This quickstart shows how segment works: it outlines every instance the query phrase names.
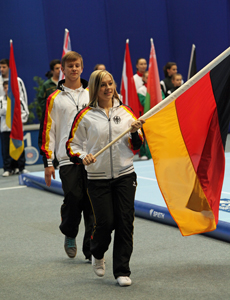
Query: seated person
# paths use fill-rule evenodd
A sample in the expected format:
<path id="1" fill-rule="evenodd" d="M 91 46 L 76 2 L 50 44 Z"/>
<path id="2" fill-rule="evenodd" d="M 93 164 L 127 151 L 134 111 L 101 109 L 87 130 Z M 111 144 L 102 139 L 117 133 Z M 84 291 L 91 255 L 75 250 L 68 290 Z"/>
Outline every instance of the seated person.
<path id="1" fill-rule="evenodd" d="M 181 86 L 183 82 L 183 78 L 181 74 L 177 73 L 175 74 L 173 74 L 171 79 L 173 86 L 173 88 L 167 91 L 167 96 L 174 92 L 177 89 Z"/>
<path id="2" fill-rule="evenodd" d="M 163 69 L 165 77 L 164 79 L 160 81 L 161 87 L 162 90 L 165 96 L 167 96 L 167 91 L 173 88 L 174 87 L 171 80 L 173 74 L 177 73 L 177 64 L 174 62 L 168 62 L 164 67 Z"/>
<path id="3" fill-rule="evenodd" d="M 142 77 L 143 84 L 137 91 L 139 100 L 142 106 L 144 107 L 145 103 L 146 96 L 147 92 L 147 86 L 148 76 L 149 72 L 147 71 L 145 71 Z M 163 100 L 165 97 L 163 92 L 161 90 L 162 98 Z"/>

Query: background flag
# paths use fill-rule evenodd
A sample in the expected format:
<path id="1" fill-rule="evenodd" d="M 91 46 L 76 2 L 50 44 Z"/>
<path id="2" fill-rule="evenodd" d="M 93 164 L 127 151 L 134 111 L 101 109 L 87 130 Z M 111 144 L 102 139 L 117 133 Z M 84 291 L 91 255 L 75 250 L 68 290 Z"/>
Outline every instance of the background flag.
<path id="1" fill-rule="evenodd" d="M 147 91 L 144 108 L 144 113 L 146 112 L 157 104 L 162 100 L 162 95 L 160 86 L 160 82 L 158 68 L 155 50 L 153 42 L 153 39 L 151 39 L 151 45 L 149 63 L 148 78 L 147 87 Z"/>
<path id="2" fill-rule="evenodd" d="M 63 48 L 62 57 L 68 52 L 71 51 L 71 43 L 69 34 L 69 30 L 67 29 L 65 29 L 65 33 L 64 38 Z M 59 80 L 59 81 L 63 79 L 64 79 L 64 75 L 60 69 Z"/>
<path id="3" fill-rule="evenodd" d="M 230 118 L 230 47 L 219 56 L 164 100 L 143 116 L 143 119 L 147 119 L 143 127 L 153 159 L 157 181 L 169 211 L 176 222 L 181 232 L 185 236 L 215 230 L 218 222 L 219 205 L 224 175 L 225 163 L 225 156 L 224 151 Z"/>
<path id="4" fill-rule="evenodd" d="M 187 80 L 188 80 L 197 73 L 196 60 L 196 46 L 193 44 L 192 46 L 190 60 L 188 74 Z"/>
<path id="5" fill-rule="evenodd" d="M 17 77 L 17 73 L 15 61 L 14 57 L 13 44 L 12 39 L 10 42 L 10 47 L 9 70 L 9 86 L 8 91 L 7 104 L 6 123 L 9 128 L 11 128 L 10 139 L 10 155 L 14 160 L 18 160 L 23 151 L 24 147 L 23 136 L 23 129 L 21 117 L 21 109 L 19 89 Z"/>
<path id="6" fill-rule="evenodd" d="M 135 84 L 133 77 L 133 72 L 130 55 L 129 46 L 129 40 L 127 40 L 126 43 L 126 47 L 123 66 L 122 77 L 120 94 L 122 95 L 122 102 L 126 105 L 130 106 L 132 109 L 134 113 L 137 118 L 140 116 L 140 106 L 138 97 Z"/>

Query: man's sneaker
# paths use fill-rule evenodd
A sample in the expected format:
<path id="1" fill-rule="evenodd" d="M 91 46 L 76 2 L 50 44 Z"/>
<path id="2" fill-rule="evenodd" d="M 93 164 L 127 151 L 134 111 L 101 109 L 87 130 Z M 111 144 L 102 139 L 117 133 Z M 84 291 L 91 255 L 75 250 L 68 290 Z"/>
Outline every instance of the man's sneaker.
<path id="1" fill-rule="evenodd" d="M 18 175 L 20 172 L 18 168 L 15 168 L 14 170 L 14 174 Z"/>
<path id="2" fill-rule="evenodd" d="M 103 277 L 105 273 L 105 262 L 104 258 L 100 259 L 96 259 L 92 254 L 92 263 L 93 269 L 96 275 L 100 277 Z"/>
<path id="3" fill-rule="evenodd" d="M 3 177 L 7 177 L 12 175 L 14 173 L 11 171 L 5 171 L 2 175 Z"/>
<path id="4" fill-rule="evenodd" d="M 121 286 L 130 286 L 132 283 L 131 279 L 129 277 L 125 276 L 119 276 L 117 279 L 118 284 Z"/>
<path id="5" fill-rule="evenodd" d="M 90 254 L 90 256 L 85 258 L 88 263 L 92 263 L 92 256 Z"/>
<path id="6" fill-rule="evenodd" d="M 74 258 L 76 256 L 77 252 L 76 239 L 74 238 L 69 237 L 65 236 L 65 239 L 64 248 L 67 254 L 70 258 Z"/>

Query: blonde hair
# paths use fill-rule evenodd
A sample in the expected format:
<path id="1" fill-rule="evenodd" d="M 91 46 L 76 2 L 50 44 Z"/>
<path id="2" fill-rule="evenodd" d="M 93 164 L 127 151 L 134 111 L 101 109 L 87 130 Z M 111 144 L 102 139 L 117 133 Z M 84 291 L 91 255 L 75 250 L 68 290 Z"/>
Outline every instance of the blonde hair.
<path id="1" fill-rule="evenodd" d="M 114 93 L 113 97 L 120 99 L 116 90 L 116 85 L 112 75 L 108 71 L 104 70 L 95 70 L 91 75 L 89 81 L 89 105 L 96 107 L 98 100 L 98 94 L 101 87 L 101 83 L 103 78 L 107 75 L 109 75 L 111 78 L 113 82 L 114 88 Z"/>
<path id="2" fill-rule="evenodd" d="M 64 69 L 65 65 L 65 62 L 70 61 L 70 62 L 80 59 L 81 61 L 81 66 L 83 70 L 83 60 L 82 56 L 78 53 L 74 51 L 70 51 L 68 52 L 62 57 L 61 64 Z"/>

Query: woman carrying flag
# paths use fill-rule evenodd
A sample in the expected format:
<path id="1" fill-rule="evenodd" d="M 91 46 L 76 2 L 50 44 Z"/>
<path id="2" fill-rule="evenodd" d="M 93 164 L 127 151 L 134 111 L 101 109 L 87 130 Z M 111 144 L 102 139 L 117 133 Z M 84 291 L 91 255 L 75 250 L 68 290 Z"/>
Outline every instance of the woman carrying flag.
<path id="1" fill-rule="evenodd" d="M 105 271 L 104 254 L 108 249 L 111 239 L 111 233 L 115 229 L 113 252 L 113 274 L 120 286 L 126 286 L 131 285 L 129 262 L 133 248 L 134 199 L 136 188 L 136 176 L 133 165 L 133 150 L 139 149 L 143 140 L 141 129 L 144 120 L 137 120 L 132 111 L 128 106 L 122 104 L 118 97 L 113 77 L 109 72 L 100 70 L 92 72 L 89 82 L 89 91 L 90 101 L 89 106 L 79 112 L 75 117 L 70 134 L 69 139 L 66 144 L 67 152 L 71 160 L 76 163 L 82 162 L 86 167 L 88 175 L 88 192 L 90 196 L 95 218 L 94 229 L 92 234 L 91 243 L 92 263 L 94 271 L 100 277 L 104 276 Z M 93 155 L 129 128 L 132 129 L 97 158 Z"/>

